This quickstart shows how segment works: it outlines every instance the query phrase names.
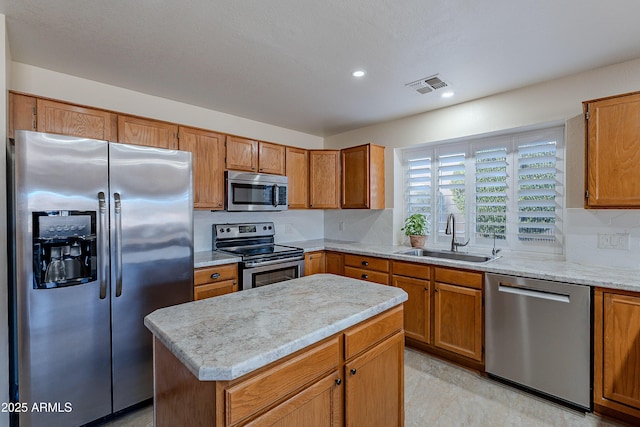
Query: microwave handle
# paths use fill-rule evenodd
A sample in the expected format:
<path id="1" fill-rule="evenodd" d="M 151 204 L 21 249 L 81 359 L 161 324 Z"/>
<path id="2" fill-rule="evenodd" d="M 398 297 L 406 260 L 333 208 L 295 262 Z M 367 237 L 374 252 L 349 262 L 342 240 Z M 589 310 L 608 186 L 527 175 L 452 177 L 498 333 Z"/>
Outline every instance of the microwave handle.
<path id="1" fill-rule="evenodd" d="M 279 185 L 275 184 L 273 186 L 272 192 L 273 190 L 273 196 L 272 198 L 274 207 L 277 207 L 279 203 L 279 197 L 278 186 Z"/>

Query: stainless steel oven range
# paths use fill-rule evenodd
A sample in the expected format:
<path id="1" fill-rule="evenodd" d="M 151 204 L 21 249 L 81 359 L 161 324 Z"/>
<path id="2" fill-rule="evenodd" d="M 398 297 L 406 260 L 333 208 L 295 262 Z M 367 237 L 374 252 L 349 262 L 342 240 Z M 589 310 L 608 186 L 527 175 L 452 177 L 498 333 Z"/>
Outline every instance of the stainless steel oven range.
<path id="1" fill-rule="evenodd" d="M 242 261 L 239 266 L 240 284 L 240 290 L 245 290 L 304 276 L 304 249 L 283 245 L 275 244 L 275 225 L 271 222 L 255 223 L 213 224 L 213 249 L 242 257 Z"/>

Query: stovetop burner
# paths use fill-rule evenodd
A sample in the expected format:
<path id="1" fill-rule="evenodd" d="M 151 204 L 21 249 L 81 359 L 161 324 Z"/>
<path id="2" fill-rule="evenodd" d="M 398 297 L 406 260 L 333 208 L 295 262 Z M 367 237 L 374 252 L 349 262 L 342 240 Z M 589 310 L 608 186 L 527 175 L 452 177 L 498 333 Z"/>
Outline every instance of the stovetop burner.
<path id="1" fill-rule="evenodd" d="M 273 223 L 244 223 L 240 224 L 217 224 L 213 225 L 213 249 L 237 255 L 242 257 L 243 261 L 261 261 L 298 259 L 304 256 L 303 249 L 274 243 L 275 227 Z"/>

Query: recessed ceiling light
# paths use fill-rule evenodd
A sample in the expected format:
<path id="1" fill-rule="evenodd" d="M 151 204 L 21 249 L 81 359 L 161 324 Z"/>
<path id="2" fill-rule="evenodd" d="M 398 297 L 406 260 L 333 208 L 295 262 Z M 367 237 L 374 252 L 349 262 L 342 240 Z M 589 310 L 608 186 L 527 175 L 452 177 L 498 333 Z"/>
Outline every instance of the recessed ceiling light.
<path id="1" fill-rule="evenodd" d="M 450 91 L 448 91 L 441 94 L 442 99 L 443 98 L 449 98 L 453 96 L 454 94 L 454 92 Z"/>
<path id="2" fill-rule="evenodd" d="M 352 73 L 352 76 L 357 77 L 362 77 L 366 74 L 365 71 L 361 70 L 357 70 Z"/>

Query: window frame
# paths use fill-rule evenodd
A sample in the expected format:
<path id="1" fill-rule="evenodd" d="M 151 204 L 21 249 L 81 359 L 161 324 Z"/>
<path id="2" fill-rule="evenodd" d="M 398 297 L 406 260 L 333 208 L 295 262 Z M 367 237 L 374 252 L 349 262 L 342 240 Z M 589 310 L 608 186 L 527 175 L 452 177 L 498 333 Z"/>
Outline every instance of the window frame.
<path id="1" fill-rule="evenodd" d="M 465 154 L 465 201 L 464 216 L 456 214 L 456 233 L 457 241 L 462 242 L 470 238 L 470 247 L 493 247 L 493 237 L 480 237 L 476 231 L 477 202 L 476 197 L 476 153 L 489 149 L 506 148 L 507 161 L 506 216 L 506 238 L 496 240 L 496 246 L 502 249 L 517 251 L 562 254 L 564 246 L 563 219 L 566 202 L 565 191 L 565 173 L 566 169 L 565 148 L 565 126 L 556 124 L 532 130 L 513 130 L 492 135 L 472 136 L 454 140 L 429 143 L 404 149 L 401 157 L 403 169 L 403 216 L 408 216 L 410 205 L 408 196 L 409 174 L 409 163 L 412 158 L 431 158 L 430 232 L 432 244 L 448 248 L 451 242 L 451 235 L 444 235 L 444 228 L 438 227 L 439 200 L 439 160 L 441 156 L 461 152 Z M 534 238 L 530 241 L 519 238 L 518 150 L 522 145 L 545 141 L 555 141 L 555 201 L 554 242 Z"/>

